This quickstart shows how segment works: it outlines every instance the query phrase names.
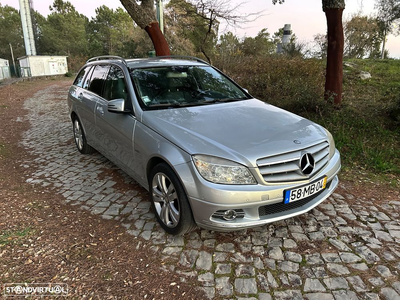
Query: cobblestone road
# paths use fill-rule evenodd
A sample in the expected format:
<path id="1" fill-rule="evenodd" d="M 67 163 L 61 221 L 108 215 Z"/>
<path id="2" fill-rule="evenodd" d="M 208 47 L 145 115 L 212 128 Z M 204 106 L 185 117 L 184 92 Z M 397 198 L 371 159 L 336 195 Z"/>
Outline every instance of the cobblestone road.
<path id="1" fill-rule="evenodd" d="M 199 286 L 209 298 L 228 299 L 359 299 L 400 299 L 400 224 L 399 219 L 400 199 L 379 205 L 372 199 L 358 198 L 350 193 L 335 194 L 316 209 L 304 215 L 258 228 L 231 233 L 217 233 L 200 229 L 184 237 L 175 237 L 165 234 L 158 225 L 151 210 L 147 192 L 136 184 L 100 154 L 80 155 L 72 141 L 72 129 L 67 115 L 66 88 L 55 85 L 36 94 L 24 103 L 32 128 L 25 133 L 22 143 L 29 151 L 37 156 L 36 160 L 23 162 L 27 172 L 27 182 L 45 186 L 64 196 L 65 201 L 106 219 L 117 219 L 135 239 L 142 243 L 150 243 L 155 254 L 163 258 L 164 263 L 161 267 L 180 274 L 183 281 L 190 277 L 196 278 Z"/>

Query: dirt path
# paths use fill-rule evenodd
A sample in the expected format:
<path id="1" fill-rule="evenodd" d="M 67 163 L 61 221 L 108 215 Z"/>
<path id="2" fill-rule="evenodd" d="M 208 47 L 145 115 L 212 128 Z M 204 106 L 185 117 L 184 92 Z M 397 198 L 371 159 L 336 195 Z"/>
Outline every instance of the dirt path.
<path id="1" fill-rule="evenodd" d="M 62 196 L 53 192 L 49 189 L 26 183 L 24 174 L 30 169 L 23 161 L 35 159 L 22 148 L 20 143 L 23 132 L 29 128 L 29 122 L 24 119 L 26 113 L 23 109 L 24 101 L 40 90 L 53 85 L 61 86 L 67 88 L 72 82 L 68 80 L 58 81 L 43 80 L 32 82 L 24 82 L 7 86 L 0 89 L 0 272 L 0 283 L 28 282 L 33 283 L 67 283 L 69 287 L 69 295 L 74 298 L 117 299 L 123 298 L 130 299 L 194 299 L 199 296 L 190 282 L 182 283 L 178 275 L 160 271 L 161 260 L 147 246 L 125 232 L 117 222 L 103 220 L 83 210 L 66 205 Z"/>

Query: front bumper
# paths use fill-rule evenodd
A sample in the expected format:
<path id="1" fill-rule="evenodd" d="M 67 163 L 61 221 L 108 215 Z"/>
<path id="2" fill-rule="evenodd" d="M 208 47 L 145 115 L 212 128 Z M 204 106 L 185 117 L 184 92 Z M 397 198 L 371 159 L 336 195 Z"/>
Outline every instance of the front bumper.
<path id="1" fill-rule="evenodd" d="M 341 167 L 340 155 L 337 150 L 329 162 L 321 171 L 308 181 L 297 182 L 292 184 L 256 185 L 231 186 L 214 184 L 206 181 L 199 176 L 192 168 L 189 176 L 185 178 L 192 178 L 183 182 L 186 189 L 195 221 L 199 227 L 212 230 L 223 231 L 231 231 L 260 226 L 269 223 L 293 217 L 304 213 L 315 207 L 329 197 L 334 191 L 338 185 L 339 180 L 337 175 Z M 327 187 L 320 193 L 302 201 L 285 204 L 283 202 L 283 196 L 284 190 L 294 188 L 309 183 L 322 176 L 327 176 Z M 240 210 L 244 212 L 244 217 L 228 221 L 218 217 L 212 216 L 218 211 L 225 211 L 228 210 Z"/>

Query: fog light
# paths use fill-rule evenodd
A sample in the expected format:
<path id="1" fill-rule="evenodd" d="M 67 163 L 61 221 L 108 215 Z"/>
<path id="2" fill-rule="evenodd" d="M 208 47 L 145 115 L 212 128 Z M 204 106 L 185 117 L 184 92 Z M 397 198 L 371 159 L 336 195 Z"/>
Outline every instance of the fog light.
<path id="1" fill-rule="evenodd" d="M 223 219 L 221 220 L 230 221 L 237 219 L 244 218 L 245 214 L 243 210 L 241 209 L 231 209 L 227 210 L 219 210 L 215 212 L 212 216 L 214 218 Z"/>
<path id="2" fill-rule="evenodd" d="M 226 211 L 225 211 L 222 217 L 224 218 L 222 219 L 228 220 L 228 221 L 236 219 L 237 215 L 236 211 L 234 210 L 228 210 Z"/>

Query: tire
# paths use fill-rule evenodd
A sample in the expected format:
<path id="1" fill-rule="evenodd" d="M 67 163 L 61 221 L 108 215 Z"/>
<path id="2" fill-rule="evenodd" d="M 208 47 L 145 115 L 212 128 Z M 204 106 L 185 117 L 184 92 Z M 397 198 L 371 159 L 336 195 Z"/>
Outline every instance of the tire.
<path id="1" fill-rule="evenodd" d="M 76 146 L 80 153 L 85 154 L 89 154 L 94 152 L 94 150 L 87 142 L 81 123 L 77 117 L 76 116 L 73 120 L 73 129 L 74 139 Z"/>
<path id="2" fill-rule="evenodd" d="M 157 219 L 162 228 L 168 233 L 174 235 L 182 235 L 192 231 L 197 227 L 193 219 L 192 212 L 185 192 L 177 176 L 171 168 L 167 164 L 163 163 L 154 167 L 149 176 L 150 196 L 151 202 Z"/>

